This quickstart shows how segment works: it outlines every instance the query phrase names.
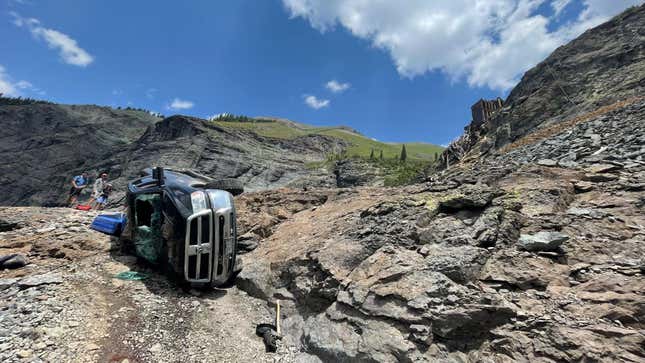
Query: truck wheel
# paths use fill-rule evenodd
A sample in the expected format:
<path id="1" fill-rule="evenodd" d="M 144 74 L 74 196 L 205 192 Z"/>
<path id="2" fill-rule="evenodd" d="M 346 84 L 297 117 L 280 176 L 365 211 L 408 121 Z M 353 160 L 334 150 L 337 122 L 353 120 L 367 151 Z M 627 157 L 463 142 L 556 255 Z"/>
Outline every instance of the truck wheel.
<path id="1" fill-rule="evenodd" d="M 242 194 L 244 190 L 243 184 L 238 180 L 234 179 L 218 179 L 220 180 L 215 180 L 206 184 L 203 188 L 210 189 L 217 189 L 224 190 L 229 192 L 235 196 Z"/>

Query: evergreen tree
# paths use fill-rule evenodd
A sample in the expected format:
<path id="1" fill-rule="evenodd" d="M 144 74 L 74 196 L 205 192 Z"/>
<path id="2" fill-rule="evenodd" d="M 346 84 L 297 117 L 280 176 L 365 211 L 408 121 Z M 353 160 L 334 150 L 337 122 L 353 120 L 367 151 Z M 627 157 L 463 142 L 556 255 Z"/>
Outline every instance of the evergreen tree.
<path id="1" fill-rule="evenodd" d="M 400 156 L 400 161 L 406 161 L 407 157 L 407 153 L 406 149 L 405 144 L 403 144 Z"/>
<path id="2" fill-rule="evenodd" d="M 383 150 L 380 150 L 380 160 L 383 160 Z"/>
<path id="3" fill-rule="evenodd" d="M 370 154 L 369 159 L 372 160 L 374 159 L 374 149 L 371 149 L 371 153 Z"/>

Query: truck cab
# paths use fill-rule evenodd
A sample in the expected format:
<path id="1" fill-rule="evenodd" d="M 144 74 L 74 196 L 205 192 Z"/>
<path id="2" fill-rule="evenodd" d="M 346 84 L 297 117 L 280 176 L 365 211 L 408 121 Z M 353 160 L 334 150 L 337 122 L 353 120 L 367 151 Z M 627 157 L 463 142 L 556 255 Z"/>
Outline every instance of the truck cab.
<path id="1" fill-rule="evenodd" d="M 135 254 L 153 264 L 168 268 L 193 286 L 220 286 L 234 277 L 240 267 L 237 261 L 237 239 L 236 216 L 233 194 L 241 193 L 243 189 L 235 180 L 218 181 L 190 170 L 163 169 L 159 167 L 145 169 L 142 176 L 128 184 L 127 199 L 127 223 L 122 237 L 127 247 L 134 250 Z"/>

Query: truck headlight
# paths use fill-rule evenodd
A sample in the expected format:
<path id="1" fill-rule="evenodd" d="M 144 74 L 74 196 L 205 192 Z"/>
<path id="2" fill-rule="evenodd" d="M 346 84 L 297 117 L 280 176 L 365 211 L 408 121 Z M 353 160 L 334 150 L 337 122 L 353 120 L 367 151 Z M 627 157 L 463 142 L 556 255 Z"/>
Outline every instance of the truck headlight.
<path id="1" fill-rule="evenodd" d="M 200 191 L 196 191 L 192 193 L 191 194 L 191 201 L 193 212 L 193 213 L 197 213 L 204 210 L 208 209 L 206 200 L 206 196 L 204 192 Z"/>

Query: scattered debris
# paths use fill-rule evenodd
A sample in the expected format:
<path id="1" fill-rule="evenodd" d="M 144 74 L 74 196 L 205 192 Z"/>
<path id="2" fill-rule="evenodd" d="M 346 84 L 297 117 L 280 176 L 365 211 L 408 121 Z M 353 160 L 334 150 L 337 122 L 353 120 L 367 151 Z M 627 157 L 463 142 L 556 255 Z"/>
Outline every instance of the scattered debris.
<path id="1" fill-rule="evenodd" d="M 149 277 L 147 274 L 135 271 L 125 271 L 115 275 L 115 278 L 128 281 L 135 281 L 144 280 L 148 278 Z"/>
<path id="2" fill-rule="evenodd" d="M 282 339 L 282 336 L 278 335 L 275 325 L 271 324 L 259 324 L 256 328 L 256 335 L 262 337 L 266 348 L 266 352 L 276 352 L 278 347 L 277 342 Z"/>

